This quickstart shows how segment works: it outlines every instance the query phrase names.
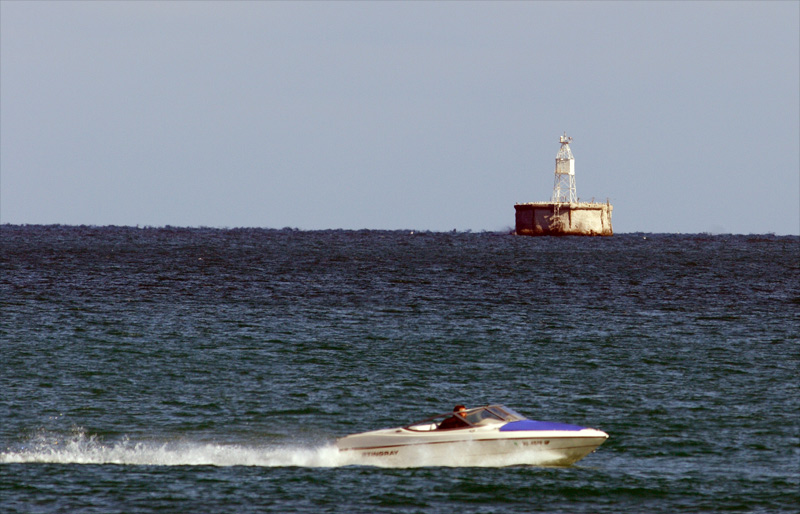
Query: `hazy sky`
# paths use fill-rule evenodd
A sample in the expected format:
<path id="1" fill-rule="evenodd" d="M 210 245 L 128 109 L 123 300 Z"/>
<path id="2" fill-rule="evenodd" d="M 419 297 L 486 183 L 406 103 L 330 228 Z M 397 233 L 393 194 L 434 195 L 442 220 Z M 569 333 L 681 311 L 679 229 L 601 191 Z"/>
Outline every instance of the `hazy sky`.
<path id="1" fill-rule="evenodd" d="M 319 2 L 29 2 L 0 2 L 0 223 L 240 227 L 451 230 L 506 230 L 514 226 L 514 203 L 549 200 L 559 136 L 565 131 L 573 137 L 578 197 L 612 202 L 614 232 L 800 233 L 800 2 Z"/>

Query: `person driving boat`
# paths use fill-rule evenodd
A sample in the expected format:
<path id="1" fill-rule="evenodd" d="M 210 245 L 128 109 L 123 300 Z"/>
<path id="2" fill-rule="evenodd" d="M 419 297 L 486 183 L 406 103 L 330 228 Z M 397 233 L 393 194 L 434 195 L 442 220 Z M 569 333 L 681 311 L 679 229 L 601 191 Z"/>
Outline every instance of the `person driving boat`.
<path id="1" fill-rule="evenodd" d="M 469 423 L 465 419 L 467 408 L 463 405 L 456 405 L 453 410 L 454 414 L 451 416 L 445 419 L 438 425 L 437 430 L 442 430 L 458 428 L 469 426 Z"/>

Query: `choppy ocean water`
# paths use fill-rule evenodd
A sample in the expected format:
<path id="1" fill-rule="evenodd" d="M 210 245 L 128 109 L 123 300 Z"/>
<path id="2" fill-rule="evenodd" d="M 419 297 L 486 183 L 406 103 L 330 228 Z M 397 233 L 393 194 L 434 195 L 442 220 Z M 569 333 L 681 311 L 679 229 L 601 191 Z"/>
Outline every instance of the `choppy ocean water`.
<path id="1" fill-rule="evenodd" d="M 800 498 L 800 237 L 624 234 L 606 238 L 531 238 L 489 233 L 411 233 L 407 231 L 327 231 L 31 226 L 0 227 L 0 512 L 534 512 L 797 512 Z M 451 408 L 454 403 L 478 404 L 504 403 L 533 418 L 593 426 L 611 434 L 597 452 L 572 467 L 390 468 L 344 465 L 332 445 L 336 438 L 349 433 L 404 424 Z"/>

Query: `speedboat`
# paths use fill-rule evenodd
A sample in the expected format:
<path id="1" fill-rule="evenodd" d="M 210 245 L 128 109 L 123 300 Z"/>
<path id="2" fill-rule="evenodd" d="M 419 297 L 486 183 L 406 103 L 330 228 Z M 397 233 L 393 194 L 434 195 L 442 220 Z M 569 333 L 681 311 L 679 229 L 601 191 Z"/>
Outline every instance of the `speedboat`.
<path id="1" fill-rule="evenodd" d="M 388 467 L 449 466 L 508 466 L 512 465 L 565 466 L 573 464 L 597 449 L 609 436 L 603 431 L 569 424 L 532 420 L 503 405 L 486 405 L 437 415 L 409 425 L 348 435 L 337 440 L 338 450 L 347 463 Z"/>

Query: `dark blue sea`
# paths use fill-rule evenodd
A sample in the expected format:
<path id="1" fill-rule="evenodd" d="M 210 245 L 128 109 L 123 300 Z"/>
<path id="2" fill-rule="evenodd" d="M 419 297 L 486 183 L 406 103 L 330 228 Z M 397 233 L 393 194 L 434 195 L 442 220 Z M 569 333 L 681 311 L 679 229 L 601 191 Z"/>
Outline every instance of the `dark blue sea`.
<path id="1" fill-rule="evenodd" d="M 520 237 L 499 233 L 35 226 L 1 225 L 0 230 L 0 513 L 255 513 L 259 512 L 454 513 L 799 512 L 800 502 L 800 240 L 797 236 L 621 234 L 606 238 Z M 599 450 L 571 467 L 442 467 L 386 468 L 342 464 L 333 444 L 338 436 L 405 424 L 450 409 L 456 404 L 502 403 L 532 418 L 595 427 L 611 435 Z"/>

